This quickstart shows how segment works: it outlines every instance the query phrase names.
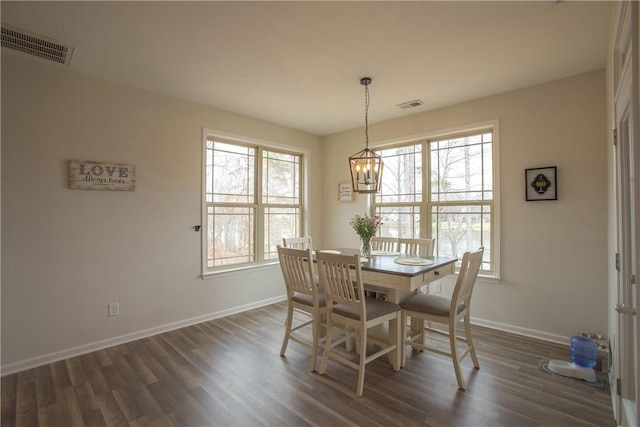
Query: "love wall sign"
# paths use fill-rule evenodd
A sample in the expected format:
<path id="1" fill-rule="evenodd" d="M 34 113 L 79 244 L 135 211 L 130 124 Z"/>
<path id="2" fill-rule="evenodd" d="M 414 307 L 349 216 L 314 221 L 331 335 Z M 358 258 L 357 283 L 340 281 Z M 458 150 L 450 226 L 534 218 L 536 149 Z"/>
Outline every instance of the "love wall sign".
<path id="1" fill-rule="evenodd" d="M 69 184 L 70 189 L 108 190 L 131 191 L 135 190 L 135 165 L 128 164 L 75 160 L 69 160 L 68 164 Z"/>

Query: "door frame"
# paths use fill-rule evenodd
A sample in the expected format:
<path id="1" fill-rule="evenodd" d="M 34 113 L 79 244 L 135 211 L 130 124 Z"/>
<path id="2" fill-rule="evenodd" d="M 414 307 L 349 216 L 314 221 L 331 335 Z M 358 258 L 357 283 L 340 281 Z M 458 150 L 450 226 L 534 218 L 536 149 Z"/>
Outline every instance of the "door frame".
<path id="1" fill-rule="evenodd" d="M 639 270 L 640 232 L 640 172 L 640 144 L 639 105 L 640 101 L 638 57 L 638 7 L 636 1 L 620 3 L 613 54 L 614 124 L 615 163 L 614 172 L 616 239 L 615 283 L 611 283 L 615 297 L 610 307 L 610 319 L 615 319 L 611 332 L 613 357 L 610 373 L 612 400 L 616 420 L 620 425 L 637 426 L 639 421 L 640 379 L 640 343 L 638 337 L 640 322 L 637 311 L 640 306 L 640 296 L 637 290 L 637 274 Z"/>

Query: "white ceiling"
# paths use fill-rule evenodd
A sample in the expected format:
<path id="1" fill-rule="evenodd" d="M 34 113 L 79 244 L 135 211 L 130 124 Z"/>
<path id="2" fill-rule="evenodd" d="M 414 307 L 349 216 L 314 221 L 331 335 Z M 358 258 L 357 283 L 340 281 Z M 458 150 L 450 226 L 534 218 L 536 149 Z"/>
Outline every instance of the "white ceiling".
<path id="1" fill-rule="evenodd" d="M 325 135 L 364 125 L 364 88 L 359 82 L 362 76 L 371 76 L 369 120 L 370 124 L 594 70 L 605 66 L 613 2 L 570 1 L 490 2 L 479 1 L 295 2 L 151 2 L 0 2 L 2 22 L 75 46 L 69 69 L 103 79 L 242 114 L 319 135 Z M 420 98 L 426 105 L 406 111 L 396 104 Z"/>

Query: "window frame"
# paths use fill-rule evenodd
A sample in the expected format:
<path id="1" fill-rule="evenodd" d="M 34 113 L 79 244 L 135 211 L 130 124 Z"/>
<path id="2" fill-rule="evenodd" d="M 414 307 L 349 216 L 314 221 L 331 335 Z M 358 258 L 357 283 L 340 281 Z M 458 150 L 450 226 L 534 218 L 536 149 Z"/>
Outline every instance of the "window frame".
<path id="1" fill-rule="evenodd" d="M 423 144 L 422 156 L 424 173 L 422 175 L 422 200 L 418 202 L 402 202 L 376 203 L 374 194 L 369 199 L 369 210 L 371 214 L 375 213 L 377 208 L 387 206 L 405 207 L 420 206 L 420 221 L 427 224 L 420 229 L 421 236 L 415 236 L 425 238 L 433 234 L 431 219 L 431 210 L 433 206 L 455 205 L 460 203 L 442 202 L 432 203 L 431 198 L 431 192 L 430 177 L 431 171 L 429 143 L 434 140 L 438 140 L 478 133 L 488 130 L 492 130 L 492 160 L 493 198 L 491 206 L 491 262 L 493 266 L 493 272 L 481 271 L 479 275 L 481 280 L 492 283 L 500 283 L 500 223 L 500 168 L 499 119 L 486 121 L 444 129 L 383 141 L 373 144 L 372 151 L 377 151 L 418 144 Z M 477 201 L 472 201 L 467 205 L 480 205 L 487 202 Z"/>
<path id="2" fill-rule="evenodd" d="M 265 207 L 291 207 L 291 204 L 278 205 L 262 201 L 263 187 L 263 158 L 261 154 L 265 151 L 269 151 L 300 156 L 299 170 L 300 212 L 299 226 L 298 234 L 305 235 L 308 229 L 308 208 L 309 194 L 308 183 L 310 150 L 304 148 L 215 130 L 203 128 L 202 142 L 201 185 L 201 277 L 205 279 L 222 274 L 237 271 L 257 269 L 278 264 L 278 258 L 265 259 L 264 237 L 265 229 L 264 215 Z M 255 206 L 255 222 L 254 229 L 255 239 L 254 243 L 257 260 L 248 262 L 214 267 L 208 267 L 207 253 L 208 249 L 208 208 L 217 204 L 212 201 L 207 202 L 207 143 L 210 139 L 226 143 L 257 148 L 256 152 L 254 184 L 255 199 L 253 203 L 233 204 L 237 206 Z M 229 205 L 225 203 L 217 205 Z"/>

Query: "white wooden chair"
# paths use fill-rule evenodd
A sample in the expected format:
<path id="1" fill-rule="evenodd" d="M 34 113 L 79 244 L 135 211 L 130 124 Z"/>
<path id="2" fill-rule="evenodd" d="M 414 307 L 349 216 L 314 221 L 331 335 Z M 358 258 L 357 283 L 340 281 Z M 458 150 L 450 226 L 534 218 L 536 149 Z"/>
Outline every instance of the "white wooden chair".
<path id="1" fill-rule="evenodd" d="M 313 247 L 312 240 L 311 236 L 305 236 L 303 237 L 287 238 L 283 238 L 283 245 L 285 248 L 304 249 L 308 249 L 313 251 Z"/>
<path id="2" fill-rule="evenodd" d="M 472 339 L 470 324 L 470 317 L 471 297 L 479 269 L 482 262 L 483 248 L 472 253 L 468 251 L 464 254 L 453 293 L 451 299 L 431 294 L 417 294 L 410 297 L 401 302 L 403 325 L 407 324 L 407 318 L 410 316 L 417 329 L 413 330 L 407 335 L 406 328 L 403 328 L 403 352 L 406 345 L 411 345 L 413 349 L 430 351 L 452 358 L 456 377 L 459 388 L 465 390 L 465 384 L 461 372 L 460 363 L 466 355 L 470 354 L 473 362 L 474 368 L 479 369 L 479 365 Z M 449 336 L 450 352 L 444 351 L 426 344 L 425 330 Z M 425 327 L 424 321 L 446 325 L 447 332 Z M 458 337 L 456 327 L 459 322 L 464 322 L 465 337 Z M 459 353 L 457 346 L 459 340 L 465 343 L 465 348 Z M 403 367 L 406 360 L 403 353 L 402 358 Z"/>
<path id="3" fill-rule="evenodd" d="M 332 358 L 358 371 L 357 396 L 361 397 L 363 393 L 366 364 L 384 355 L 396 350 L 395 355 L 394 366 L 400 368 L 401 342 L 401 333 L 400 329 L 401 309 L 399 305 L 389 302 L 365 297 L 364 288 L 361 276 L 360 259 L 359 255 L 332 254 L 319 251 L 316 254 L 321 283 L 327 300 L 327 331 L 322 360 L 320 366 L 319 373 L 324 374 L 326 370 L 328 359 Z M 393 334 L 397 339 L 392 343 L 377 341 L 367 335 L 367 329 L 394 320 L 395 330 Z M 338 352 L 335 348 L 353 337 L 357 336 L 359 353 L 356 363 L 343 352 Z M 373 354 L 367 355 L 367 343 L 373 343 L 380 347 Z M 338 336 L 334 335 L 334 329 L 342 329 L 343 333 Z"/>
<path id="4" fill-rule="evenodd" d="M 399 251 L 406 254 L 412 254 L 426 256 L 433 256 L 434 247 L 435 239 L 411 238 L 399 238 L 398 243 Z"/>
<path id="5" fill-rule="evenodd" d="M 287 292 L 287 316 L 285 324 L 285 332 L 281 348 L 280 355 L 284 357 L 289 340 L 311 348 L 311 371 L 315 371 L 318 345 L 321 340 L 322 322 L 326 315 L 327 307 L 325 297 L 318 285 L 313 273 L 311 249 L 299 249 L 285 248 L 277 245 L 280 264 Z M 294 310 L 310 316 L 310 320 L 305 321 L 293 328 Z M 309 341 L 294 333 L 299 330 L 310 325 L 312 330 L 312 339 Z"/>
<path id="6" fill-rule="evenodd" d="M 425 256 L 433 256 L 435 239 L 411 238 L 398 238 L 398 245 L 399 251 L 405 254 L 411 254 Z M 428 292 L 429 285 L 423 285 L 415 293 L 424 293 Z"/>
<path id="7" fill-rule="evenodd" d="M 394 237 L 387 237 L 375 236 L 371 238 L 372 251 L 398 252 L 398 239 Z"/>
<path id="8" fill-rule="evenodd" d="M 308 249 L 313 253 L 314 252 L 312 238 L 311 236 L 302 236 L 304 237 L 283 238 L 283 245 L 285 248 L 304 249 Z M 315 281 L 316 284 L 319 285 L 319 280 L 316 267 L 314 263 L 312 263 L 312 269 L 314 273 Z"/>

